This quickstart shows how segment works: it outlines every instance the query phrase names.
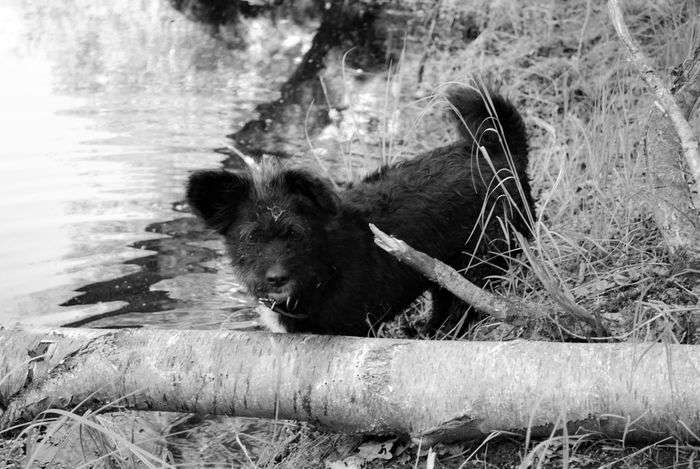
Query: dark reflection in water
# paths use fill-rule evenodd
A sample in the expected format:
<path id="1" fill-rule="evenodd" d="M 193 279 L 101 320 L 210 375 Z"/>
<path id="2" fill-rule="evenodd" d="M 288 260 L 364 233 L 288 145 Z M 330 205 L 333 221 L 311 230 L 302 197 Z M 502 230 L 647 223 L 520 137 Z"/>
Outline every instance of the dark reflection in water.
<path id="1" fill-rule="evenodd" d="M 60 306 L 71 306 L 90 305 L 102 302 L 124 302 L 124 307 L 65 324 L 69 326 L 82 326 L 115 328 L 151 326 L 203 329 L 229 328 L 242 329 L 257 327 L 256 315 L 251 311 L 252 304 L 234 281 L 225 258 L 222 254 L 219 238 L 211 230 L 207 230 L 193 218 L 188 217 L 149 225 L 146 231 L 163 235 L 167 237 L 136 242 L 131 247 L 156 253 L 124 262 L 139 268 L 136 272 L 110 280 L 90 284 L 76 289 L 83 294 L 74 297 Z"/>
<path id="2" fill-rule="evenodd" d="M 149 225 L 145 231 L 171 236 L 166 238 L 141 241 L 133 244 L 132 247 L 157 253 L 128 261 L 124 264 L 139 266 L 139 270 L 134 273 L 114 279 L 87 285 L 77 289 L 81 294 L 60 305 L 70 306 L 94 304 L 103 301 L 123 301 L 128 303 L 119 309 L 67 324 L 71 326 L 80 326 L 90 321 L 129 313 L 162 311 L 184 306 L 183 302 L 170 298 L 166 291 L 150 289 L 153 285 L 162 280 L 186 273 L 214 273 L 213 269 L 205 267 L 201 264 L 216 258 L 218 254 L 211 249 L 186 243 L 205 240 L 209 238 L 204 232 L 195 229 L 193 220 L 185 218 L 169 222 Z"/>

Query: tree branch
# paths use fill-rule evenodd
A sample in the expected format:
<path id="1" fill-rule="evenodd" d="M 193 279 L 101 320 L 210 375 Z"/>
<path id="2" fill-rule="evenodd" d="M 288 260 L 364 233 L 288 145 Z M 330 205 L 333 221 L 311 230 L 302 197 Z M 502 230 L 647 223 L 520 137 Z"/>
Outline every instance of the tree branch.
<path id="1" fill-rule="evenodd" d="M 691 195 L 695 208 L 700 208 L 700 154 L 698 150 L 698 142 L 692 128 L 685 117 L 683 112 L 669 90 L 660 79 L 647 58 L 633 39 L 626 25 L 621 9 L 617 0 L 609 0 L 608 4 L 610 17 L 620 39 L 626 48 L 628 60 L 636 67 L 640 75 L 653 91 L 658 101 L 672 122 L 679 138 L 682 151 L 693 179 L 690 183 Z"/>
<path id="2" fill-rule="evenodd" d="M 497 296 L 478 287 L 471 282 L 450 266 L 421 252 L 414 249 L 403 241 L 388 235 L 371 223 L 369 227 L 375 236 L 375 242 L 378 246 L 413 268 L 430 280 L 441 286 L 482 313 L 486 314 L 505 322 L 516 324 L 524 319 L 533 319 L 547 317 L 548 315 L 545 307 L 531 303 L 521 299 L 510 299 Z M 593 326 L 599 336 L 606 335 L 605 327 L 592 315 L 581 308 L 570 312 L 579 319 Z"/>

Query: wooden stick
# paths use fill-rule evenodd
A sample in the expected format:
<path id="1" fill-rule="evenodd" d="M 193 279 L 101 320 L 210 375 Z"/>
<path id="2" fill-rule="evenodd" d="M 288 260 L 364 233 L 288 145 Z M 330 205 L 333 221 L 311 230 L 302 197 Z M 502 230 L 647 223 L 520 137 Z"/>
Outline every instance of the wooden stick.
<path id="1" fill-rule="evenodd" d="M 391 254 L 401 261 L 411 266 L 430 280 L 441 286 L 472 306 L 478 311 L 508 323 L 517 323 L 524 319 L 534 319 L 548 316 L 546 308 L 520 299 L 510 299 L 497 296 L 478 287 L 471 282 L 450 266 L 421 252 L 414 249 L 403 241 L 388 235 L 371 223 L 369 227 L 375 236 L 375 244 Z M 596 328 L 599 334 L 605 333 L 604 329 L 594 316 L 582 309 L 578 309 L 572 314 Z"/>
<path id="2" fill-rule="evenodd" d="M 653 91 L 658 101 L 672 122 L 680 140 L 682 151 L 693 179 L 690 183 L 690 190 L 694 205 L 696 209 L 700 208 L 700 154 L 698 150 L 698 141 L 683 112 L 669 90 L 661 80 L 647 58 L 633 39 L 626 25 L 618 0 L 609 0 L 608 4 L 611 20 L 620 39 L 626 48 L 628 60 L 636 67 L 640 75 Z"/>

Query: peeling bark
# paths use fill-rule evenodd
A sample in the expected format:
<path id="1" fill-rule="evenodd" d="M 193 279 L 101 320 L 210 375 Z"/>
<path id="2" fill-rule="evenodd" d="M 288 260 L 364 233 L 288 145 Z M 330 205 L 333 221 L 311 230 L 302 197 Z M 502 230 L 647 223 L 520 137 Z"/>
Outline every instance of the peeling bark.
<path id="1" fill-rule="evenodd" d="M 304 420 L 314 422 L 336 431 L 381 434 L 408 434 L 430 443 L 484 436 L 497 429 L 524 433 L 529 426 L 533 436 L 549 436 L 555 423 L 565 414 L 569 432 L 598 432 L 609 437 L 644 441 L 670 436 L 687 441 L 700 433 L 700 346 L 656 344 L 578 344 L 531 342 L 478 342 L 402 340 L 237 332 L 133 330 L 105 331 L 63 329 L 52 333 L 0 331 L 0 366 L 2 402 L 1 428 L 32 420 L 49 408 L 77 409 L 78 413 L 98 408 L 117 399 L 122 408 Z M 42 354 L 28 365 L 28 351 Z"/>

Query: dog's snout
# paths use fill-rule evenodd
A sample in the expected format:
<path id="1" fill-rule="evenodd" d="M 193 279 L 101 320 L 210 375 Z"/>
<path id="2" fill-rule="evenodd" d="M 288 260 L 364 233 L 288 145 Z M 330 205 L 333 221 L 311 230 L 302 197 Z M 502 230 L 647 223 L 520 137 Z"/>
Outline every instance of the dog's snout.
<path id="1" fill-rule="evenodd" d="M 269 286 L 277 288 L 281 287 L 285 285 L 289 282 L 289 275 L 286 269 L 282 265 L 278 264 L 275 264 L 266 271 L 265 278 Z"/>

